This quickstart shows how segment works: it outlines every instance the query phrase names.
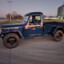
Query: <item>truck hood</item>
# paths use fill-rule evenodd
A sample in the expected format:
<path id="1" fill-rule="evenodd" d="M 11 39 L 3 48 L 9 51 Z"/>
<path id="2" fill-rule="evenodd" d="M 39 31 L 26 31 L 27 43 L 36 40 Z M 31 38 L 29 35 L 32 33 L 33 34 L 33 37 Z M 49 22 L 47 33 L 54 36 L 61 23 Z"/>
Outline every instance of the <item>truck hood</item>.
<path id="1" fill-rule="evenodd" d="M 7 24 L 1 25 L 1 28 L 11 28 L 18 27 L 22 27 L 26 25 L 27 24 L 23 24 L 19 23 L 21 24 Z"/>

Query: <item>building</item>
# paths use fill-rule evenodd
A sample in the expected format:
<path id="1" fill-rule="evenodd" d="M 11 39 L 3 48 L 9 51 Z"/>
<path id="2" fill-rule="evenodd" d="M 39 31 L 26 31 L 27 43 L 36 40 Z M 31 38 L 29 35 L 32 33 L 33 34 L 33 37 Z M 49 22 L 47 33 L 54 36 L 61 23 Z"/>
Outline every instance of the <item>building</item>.
<path id="1" fill-rule="evenodd" d="M 64 19 L 64 4 L 58 8 L 57 17 L 60 19 Z"/>

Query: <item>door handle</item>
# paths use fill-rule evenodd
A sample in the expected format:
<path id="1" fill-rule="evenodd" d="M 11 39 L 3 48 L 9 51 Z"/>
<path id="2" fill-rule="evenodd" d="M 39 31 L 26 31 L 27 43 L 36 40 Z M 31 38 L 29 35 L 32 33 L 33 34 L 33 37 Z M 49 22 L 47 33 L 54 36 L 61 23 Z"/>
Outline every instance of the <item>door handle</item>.
<path id="1" fill-rule="evenodd" d="M 34 27 L 32 27 L 29 29 L 36 30 L 36 28 Z"/>

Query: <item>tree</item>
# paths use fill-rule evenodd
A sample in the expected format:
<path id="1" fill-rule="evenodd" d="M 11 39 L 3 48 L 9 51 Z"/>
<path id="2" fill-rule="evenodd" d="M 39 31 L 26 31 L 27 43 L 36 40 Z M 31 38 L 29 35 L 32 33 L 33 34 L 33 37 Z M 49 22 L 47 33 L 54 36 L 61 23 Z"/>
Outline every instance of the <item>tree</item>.
<path id="1" fill-rule="evenodd" d="M 19 15 L 17 15 L 17 19 L 22 19 L 23 21 L 23 16 Z"/>
<path id="2" fill-rule="evenodd" d="M 23 16 L 19 14 L 18 14 L 15 12 L 14 11 L 11 15 L 11 19 L 19 19 L 23 20 Z M 7 19 L 10 19 L 10 13 L 9 13 L 6 15 Z"/>
<path id="3" fill-rule="evenodd" d="M 6 15 L 7 19 L 10 19 L 10 13 L 9 13 Z M 12 19 L 12 14 L 11 17 Z"/>

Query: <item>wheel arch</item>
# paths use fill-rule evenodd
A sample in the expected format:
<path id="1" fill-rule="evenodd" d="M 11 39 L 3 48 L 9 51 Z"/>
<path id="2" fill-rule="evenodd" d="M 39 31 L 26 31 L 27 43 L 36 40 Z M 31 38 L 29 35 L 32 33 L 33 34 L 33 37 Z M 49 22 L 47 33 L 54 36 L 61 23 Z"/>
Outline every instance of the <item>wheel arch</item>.
<path id="1" fill-rule="evenodd" d="M 63 28 L 59 28 L 56 30 L 61 30 L 64 34 L 64 29 Z"/>
<path id="2" fill-rule="evenodd" d="M 64 34 L 64 30 L 61 26 L 60 28 L 57 28 L 54 30 L 54 34 L 57 30 L 61 30 Z"/>
<path id="3" fill-rule="evenodd" d="M 61 27 L 57 27 L 53 28 L 53 30 L 51 32 L 52 37 L 56 31 L 59 30 L 61 30 L 64 34 L 64 29 Z"/>
<path id="4" fill-rule="evenodd" d="M 3 37 L 8 34 L 13 33 L 18 35 L 20 39 L 21 38 L 25 38 L 23 37 L 21 32 L 11 32 L 9 33 L 5 33 L 4 32 Z"/>

